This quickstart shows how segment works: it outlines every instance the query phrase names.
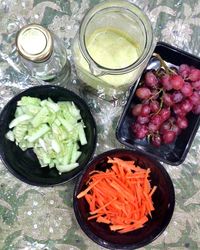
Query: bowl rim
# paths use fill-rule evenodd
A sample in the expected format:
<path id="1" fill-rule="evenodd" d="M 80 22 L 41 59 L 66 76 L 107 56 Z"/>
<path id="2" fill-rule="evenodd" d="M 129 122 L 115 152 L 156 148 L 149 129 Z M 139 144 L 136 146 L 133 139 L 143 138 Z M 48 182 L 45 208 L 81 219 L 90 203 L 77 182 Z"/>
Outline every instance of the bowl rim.
<path id="1" fill-rule="evenodd" d="M 38 181 L 38 182 L 28 180 L 27 178 L 21 175 L 11 167 L 9 163 L 8 163 L 4 153 L 4 150 L 1 143 L 0 144 L 0 158 L 4 165 L 10 173 L 14 176 L 19 180 L 30 185 L 41 187 L 51 187 L 64 184 L 74 179 L 79 175 L 80 175 L 83 170 L 87 165 L 87 164 L 91 159 L 93 156 L 96 149 L 97 139 L 97 129 L 96 122 L 92 114 L 88 105 L 85 101 L 84 99 L 83 99 L 74 92 L 66 88 L 60 86 L 49 84 L 45 85 L 40 85 L 29 87 L 23 90 L 16 94 L 12 97 L 10 99 L 4 106 L 0 113 L 0 123 L 4 122 L 3 121 L 2 117 L 3 113 L 7 110 L 9 106 L 13 101 L 16 102 L 18 98 L 26 95 L 29 91 L 42 89 L 61 90 L 65 92 L 67 92 L 76 98 L 86 107 L 91 119 L 94 132 L 94 143 L 89 160 L 87 160 L 82 169 L 71 177 L 71 178 L 61 181 L 55 181 L 55 183 L 50 184 L 46 183 L 42 183 L 42 181 Z"/>
<path id="2" fill-rule="evenodd" d="M 143 149 L 139 149 L 141 148 L 136 144 L 132 144 L 128 142 L 126 142 L 124 138 L 120 136 L 120 132 L 123 122 L 124 119 L 127 114 L 129 108 L 133 99 L 137 88 L 140 82 L 140 80 L 142 76 L 146 69 L 146 66 L 145 68 L 138 79 L 137 79 L 135 83 L 129 90 L 127 101 L 119 118 L 115 132 L 116 137 L 119 142 L 124 145 L 131 149 L 136 150 L 143 152 Z M 191 133 L 191 135 L 183 152 L 179 160 L 173 161 L 168 160 L 163 158 L 162 157 L 157 155 L 153 155 L 152 153 L 145 151 L 145 153 L 151 157 L 155 157 L 158 161 L 174 166 L 177 166 L 183 163 L 191 147 L 193 141 L 200 125 L 200 114 L 198 120 L 196 123 Z M 183 55 L 192 59 L 200 62 L 200 58 L 192 54 L 173 46 L 170 44 L 163 42 L 159 41 L 156 45 L 154 50 L 158 47 L 162 47 L 168 50 L 171 50 L 178 53 Z M 152 58 L 150 58 L 147 64 L 147 66 L 151 59 Z"/>
<path id="3" fill-rule="evenodd" d="M 175 206 L 175 191 L 173 183 L 171 178 L 169 174 L 163 165 L 159 162 L 153 158 L 146 154 L 141 152 L 142 151 L 137 150 L 122 148 L 116 148 L 104 152 L 100 154 L 99 154 L 92 158 L 83 171 L 82 174 L 77 181 L 75 185 L 73 196 L 73 207 L 75 216 L 78 223 L 81 228 L 86 235 L 92 240 L 99 245 L 105 248 L 107 248 L 113 250 L 119 249 L 124 250 L 128 250 L 135 249 L 146 246 L 155 240 L 162 234 L 169 224 L 172 218 Z M 169 185 L 170 194 L 170 199 L 171 203 L 169 212 L 167 220 L 164 222 L 162 227 L 156 234 L 156 235 L 148 240 L 144 240 L 137 244 L 138 243 L 131 244 L 127 244 L 122 246 L 118 244 L 109 242 L 104 240 L 91 231 L 88 226 L 83 223 L 82 224 L 82 219 L 80 211 L 78 209 L 78 205 L 77 207 L 78 199 L 75 197 L 77 196 L 79 187 L 81 182 L 89 168 L 93 163 L 94 162 L 103 158 L 108 155 L 113 154 L 119 151 L 123 153 L 123 152 L 132 154 L 136 153 L 142 156 L 144 156 L 151 161 L 153 161 L 158 169 L 162 172 L 167 180 L 167 181 Z"/>

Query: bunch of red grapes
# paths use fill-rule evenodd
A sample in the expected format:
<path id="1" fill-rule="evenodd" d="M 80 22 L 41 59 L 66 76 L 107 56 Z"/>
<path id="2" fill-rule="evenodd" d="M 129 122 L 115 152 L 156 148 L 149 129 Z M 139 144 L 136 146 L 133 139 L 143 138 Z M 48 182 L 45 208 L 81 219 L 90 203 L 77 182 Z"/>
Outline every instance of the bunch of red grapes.
<path id="1" fill-rule="evenodd" d="M 154 146 L 158 147 L 162 144 L 169 144 L 175 141 L 176 137 L 181 133 L 181 131 L 187 128 L 189 122 L 187 118 L 187 113 L 192 112 L 198 116 L 200 113 L 200 70 L 192 66 L 191 67 L 183 63 L 178 69 L 167 71 L 162 70 L 160 71 L 151 70 L 146 72 L 142 84 L 136 91 L 136 95 L 141 102 L 132 107 L 132 115 L 137 119 L 131 126 L 133 133 L 137 139 L 141 139 L 148 138 Z"/>

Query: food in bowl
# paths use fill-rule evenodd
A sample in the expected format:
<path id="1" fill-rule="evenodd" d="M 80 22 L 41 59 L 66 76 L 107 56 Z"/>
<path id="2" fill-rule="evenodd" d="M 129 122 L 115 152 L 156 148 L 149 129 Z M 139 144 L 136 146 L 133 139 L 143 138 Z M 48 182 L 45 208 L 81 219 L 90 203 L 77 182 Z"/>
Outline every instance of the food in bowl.
<path id="1" fill-rule="evenodd" d="M 173 213 L 175 202 L 175 197 L 173 184 L 167 172 L 161 164 L 143 153 L 126 149 L 114 149 L 98 155 L 89 162 L 83 172 L 76 184 L 74 191 L 73 204 L 75 215 L 78 222 L 85 234 L 98 244 L 109 249 L 130 249 L 130 250 L 145 246 L 158 237 L 164 230 L 168 224 Z M 140 221 L 140 228 L 133 230 L 127 227 L 127 232 L 120 233 L 119 231 L 124 229 L 118 227 L 118 230 L 111 230 L 111 224 L 105 223 L 108 218 L 103 215 L 99 218 L 100 211 L 99 209 L 98 214 L 90 214 L 90 205 L 93 210 L 93 205 L 98 206 L 96 198 L 90 204 L 90 192 L 87 193 L 89 202 L 84 197 L 78 198 L 81 193 L 87 190 L 88 186 L 91 181 L 91 177 L 95 176 L 100 179 L 97 174 L 102 172 L 108 175 L 113 175 L 113 172 L 110 173 L 112 167 L 117 164 L 112 162 L 115 159 L 120 159 L 120 163 L 120 167 L 116 168 L 117 174 L 119 178 L 115 178 L 114 186 L 117 187 L 116 183 L 119 182 L 120 176 L 124 177 L 123 172 L 125 173 L 124 169 L 121 165 L 126 161 L 127 166 L 132 165 L 133 161 L 135 166 L 140 167 L 139 171 L 149 172 L 149 176 L 148 180 L 150 181 L 152 196 L 152 203 L 154 208 L 151 212 L 151 216 L 148 216 L 148 221 L 144 222 Z M 128 197 L 127 196 L 128 203 L 125 198 L 123 203 L 117 203 L 121 209 L 121 214 L 129 211 L 130 194 L 126 193 L 127 188 L 125 183 L 119 186 L 120 197 L 121 196 L 125 197 L 125 192 Z M 114 199 L 118 191 L 110 192 L 110 187 L 106 188 L 102 182 L 101 187 L 93 186 L 99 189 L 99 196 L 107 190 L 107 198 L 109 195 L 109 200 L 112 206 L 116 205 Z M 109 215 L 108 204 L 103 208 L 101 205 L 102 212 L 106 211 Z M 98 216 L 100 221 L 96 221 L 96 218 L 87 218 L 92 216 Z M 114 216 L 119 219 L 118 224 L 121 220 L 121 215 Z M 131 203 L 131 209 L 138 203 Z M 126 173 L 128 178 L 130 173 Z M 133 192 L 135 188 L 133 185 Z M 109 160 L 112 163 L 108 163 Z M 109 182 L 108 176 L 107 181 Z M 120 174 L 122 170 L 122 175 Z"/>
<path id="2" fill-rule="evenodd" d="M 30 148 L 32 148 L 40 163 L 41 167 L 47 167 L 52 168 L 56 167 L 60 174 L 64 172 L 68 172 L 80 165 L 77 161 L 81 154 L 79 150 L 79 143 L 82 145 L 88 144 L 84 130 L 84 124 L 79 110 L 73 102 L 65 101 L 54 102 L 51 98 L 40 100 L 39 98 L 27 96 L 23 96 L 17 103 L 17 107 L 15 113 L 15 117 L 9 124 L 9 130 L 6 135 L 9 140 L 13 141 L 24 151 Z"/>
<path id="3" fill-rule="evenodd" d="M 174 142 L 177 136 L 181 134 L 182 131 L 188 127 L 189 119 L 187 118 L 189 113 L 192 112 L 198 116 L 200 113 L 200 70 L 192 66 L 186 64 L 182 64 L 178 67 L 174 68 L 169 68 L 160 55 L 156 54 L 153 55 L 160 60 L 160 68 L 146 71 L 135 93 L 140 102 L 132 107 L 132 114 L 136 120 L 131 125 L 132 132 L 137 139 L 148 139 L 154 146 L 159 147 L 163 144 L 169 144 Z"/>
<path id="4" fill-rule="evenodd" d="M 112 166 L 104 171 L 95 171 L 91 172 L 87 184 L 87 188 L 77 195 L 77 199 L 85 198 L 89 206 L 90 212 L 89 220 L 94 220 L 99 223 L 104 223 L 109 225 L 110 230 L 120 233 L 125 233 L 136 230 L 143 227 L 146 222 L 152 217 L 151 213 L 154 209 L 152 198 L 157 186 L 151 187 L 150 172 L 151 172 L 150 168 L 144 169 L 136 165 L 134 161 L 128 161 L 118 158 L 111 158 L 109 156 L 106 163 Z"/>
<path id="5" fill-rule="evenodd" d="M 32 185 L 41 186 L 52 186 L 67 182 L 76 176 L 81 173 L 91 158 L 95 150 L 97 137 L 96 123 L 88 105 L 82 98 L 73 92 L 65 88 L 53 85 L 43 85 L 31 87 L 17 94 L 5 105 L 0 114 L 0 156 L 5 166 L 13 175 L 22 181 Z M 18 101 L 22 100 L 22 97 L 30 97 L 39 98 L 41 101 L 51 99 L 54 103 L 65 102 L 74 103 L 74 104 L 80 112 L 81 119 L 84 124 L 84 130 L 87 141 L 87 143 L 83 145 L 78 142 L 79 146 L 80 156 L 77 160 L 78 166 L 67 172 L 60 174 L 56 167 L 42 167 L 37 157 L 32 148 L 28 148 L 27 150 L 23 150 L 12 141 L 7 139 L 6 135 L 9 130 L 9 125 L 13 119 L 14 119 Z"/>

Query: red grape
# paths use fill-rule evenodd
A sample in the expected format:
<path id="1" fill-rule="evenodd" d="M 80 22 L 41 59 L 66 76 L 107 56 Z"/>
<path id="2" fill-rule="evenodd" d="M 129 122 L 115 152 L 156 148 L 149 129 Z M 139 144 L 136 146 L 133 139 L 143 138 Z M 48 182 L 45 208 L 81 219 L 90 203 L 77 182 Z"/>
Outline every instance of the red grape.
<path id="1" fill-rule="evenodd" d="M 168 107 L 172 106 L 174 103 L 172 99 L 172 98 L 171 94 L 165 93 L 164 93 L 162 97 L 163 99 L 163 103 Z"/>
<path id="2" fill-rule="evenodd" d="M 193 94 L 193 90 L 191 85 L 189 83 L 185 83 L 180 91 L 181 91 L 184 96 L 187 97 L 191 96 Z"/>
<path id="3" fill-rule="evenodd" d="M 197 91 L 194 91 L 193 93 L 189 98 L 191 102 L 193 105 L 197 105 L 200 104 L 200 96 Z"/>
<path id="4" fill-rule="evenodd" d="M 149 87 L 154 88 L 158 87 L 158 80 L 157 78 L 152 71 L 148 71 L 145 75 L 144 82 L 145 80 L 145 85 Z"/>
<path id="5" fill-rule="evenodd" d="M 192 102 L 188 99 L 184 100 L 180 105 L 181 109 L 182 110 L 186 113 L 188 113 L 192 110 L 193 106 Z"/>
<path id="6" fill-rule="evenodd" d="M 149 88 L 143 87 L 141 87 L 137 89 L 136 92 L 136 96 L 140 98 L 141 99 L 147 99 L 151 96 L 151 92 Z"/>
<path id="7" fill-rule="evenodd" d="M 142 104 L 141 112 L 141 116 L 146 116 L 150 114 L 151 110 L 149 105 L 148 104 L 144 104 L 143 106 Z"/>
<path id="8" fill-rule="evenodd" d="M 200 90 L 200 80 L 196 81 L 191 83 L 193 88 L 196 90 Z"/>
<path id="9" fill-rule="evenodd" d="M 165 75 L 163 76 L 162 76 L 160 80 L 162 85 L 164 89 L 164 90 L 168 90 L 168 91 L 172 89 L 172 85 L 170 81 L 170 76 L 169 75 Z"/>
<path id="10" fill-rule="evenodd" d="M 195 81 L 196 81 L 200 80 L 200 70 L 199 70 L 195 68 L 193 68 L 193 70 L 192 68 L 188 77 L 188 79 L 194 82 Z"/>
<path id="11" fill-rule="evenodd" d="M 150 120 L 148 116 L 140 116 L 140 114 L 137 118 L 136 122 L 141 124 L 145 124 L 149 122 L 149 120 Z"/>
<path id="12" fill-rule="evenodd" d="M 159 125 L 157 125 L 151 122 L 149 122 L 148 126 L 148 130 L 153 133 L 159 130 Z"/>
<path id="13" fill-rule="evenodd" d="M 176 90 L 180 90 L 183 86 L 184 85 L 184 81 L 182 77 L 179 75 L 172 75 L 170 78 L 170 82 L 172 86 L 172 88 Z"/>
<path id="14" fill-rule="evenodd" d="M 140 125 L 140 129 L 138 129 L 136 133 L 135 134 L 135 135 L 137 139 L 141 139 L 145 138 L 148 133 L 148 130 L 146 125 Z"/>
<path id="15" fill-rule="evenodd" d="M 175 124 L 171 127 L 171 130 L 175 132 L 176 135 L 179 135 L 181 132 L 182 131 L 180 127 Z"/>
<path id="16" fill-rule="evenodd" d="M 182 101 L 184 97 L 183 98 L 183 94 L 179 91 L 175 91 L 172 95 L 172 100 L 174 103 L 178 103 Z"/>
<path id="17" fill-rule="evenodd" d="M 152 70 L 145 73 L 144 82 L 136 91 L 136 96 L 140 99 L 140 103 L 132 107 L 131 112 L 134 117 L 137 117 L 135 123 L 130 126 L 134 134 L 137 139 L 144 139 L 147 135 L 151 136 L 151 144 L 158 147 L 163 143 L 168 144 L 172 143 L 181 132 L 182 130 L 187 128 L 189 122 L 185 116 L 190 112 L 200 116 L 200 70 L 186 64 L 181 64 L 179 68 L 175 68 L 175 72 L 173 75 L 169 74 L 163 69 L 159 70 L 158 75 Z"/>
<path id="18" fill-rule="evenodd" d="M 173 107 L 173 109 L 174 113 L 178 116 L 184 117 L 186 114 L 181 108 L 180 104 L 175 104 Z"/>
<path id="19" fill-rule="evenodd" d="M 182 129 L 184 129 L 188 127 L 188 121 L 186 117 L 178 117 L 177 120 L 177 126 Z"/>
<path id="20" fill-rule="evenodd" d="M 192 110 L 193 113 L 197 115 L 199 115 L 200 113 L 200 104 L 199 104 L 195 106 L 194 106 Z"/>
<path id="21" fill-rule="evenodd" d="M 137 123 L 133 123 L 131 124 L 131 128 L 134 134 L 135 133 L 136 133 L 140 130 L 141 124 L 140 124 L 136 122 Z"/>
<path id="22" fill-rule="evenodd" d="M 159 102 L 155 100 L 153 100 L 150 104 L 150 106 L 151 112 L 156 113 L 160 108 Z"/>
<path id="23" fill-rule="evenodd" d="M 165 144 L 169 144 L 173 142 L 175 139 L 176 135 L 174 131 L 168 130 L 170 131 L 165 131 L 162 137 L 163 141 Z"/>
<path id="24" fill-rule="evenodd" d="M 162 134 L 166 132 L 164 131 L 167 131 L 171 129 L 171 124 L 169 122 L 165 121 L 161 126 L 160 129 L 160 133 Z"/>
<path id="25" fill-rule="evenodd" d="M 155 115 L 151 118 L 151 122 L 156 125 L 160 126 L 161 125 L 163 121 L 162 122 L 162 117 L 158 114 L 156 115 Z"/>
<path id="26" fill-rule="evenodd" d="M 159 115 L 160 115 L 163 122 L 170 118 L 171 112 L 169 108 L 164 108 L 160 111 Z"/>
<path id="27" fill-rule="evenodd" d="M 142 106 L 142 104 L 138 104 L 134 106 L 133 105 L 131 112 L 133 116 L 139 116 L 141 112 Z"/>
<path id="28" fill-rule="evenodd" d="M 180 75 L 184 78 L 187 78 L 189 76 L 191 68 L 190 70 L 190 67 L 186 64 L 181 64 L 179 67 L 178 71 Z"/>
<path id="29" fill-rule="evenodd" d="M 157 135 L 153 136 L 151 141 L 154 146 L 159 147 L 160 146 L 162 141 L 160 135 Z"/>

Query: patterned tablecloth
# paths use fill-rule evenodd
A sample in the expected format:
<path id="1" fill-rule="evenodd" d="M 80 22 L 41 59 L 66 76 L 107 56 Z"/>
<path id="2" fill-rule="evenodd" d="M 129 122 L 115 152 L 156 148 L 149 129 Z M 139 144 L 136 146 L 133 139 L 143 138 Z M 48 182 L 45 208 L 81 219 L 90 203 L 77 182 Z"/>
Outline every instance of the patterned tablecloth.
<path id="1" fill-rule="evenodd" d="M 86 249 L 96 250 L 101 248 L 90 240 L 81 230 L 75 219 L 72 207 L 72 198 L 75 180 L 63 185 L 51 188 L 41 188 L 27 185 L 12 176 L 0 161 L 0 249 L 5 250 L 25 249 L 30 250 L 36 249 L 65 250 Z M 17 29 L 19 24 L 30 22 L 42 23 L 64 40 L 70 58 L 71 57 L 70 44 L 76 33 L 82 18 L 87 9 L 100 1 L 96 0 L 49 0 L 45 1 L 39 0 L 0 0 L 0 110 L 11 97 L 23 89 L 39 83 L 20 72 L 8 55 L 11 51 L 11 41 L 13 37 L 13 32 Z M 165 232 L 155 241 L 143 249 L 168 249 L 172 250 L 193 249 L 200 249 L 200 130 L 196 136 L 185 162 L 177 167 L 166 165 L 165 166 L 174 183 L 176 195 L 176 205 L 173 217 Z M 196 0 L 189 1 L 185 0 L 131 0 L 146 12 L 153 24 L 155 36 L 159 40 L 167 42 L 187 51 L 200 56 L 200 1 Z M 122 147 L 115 138 L 115 130 L 117 121 L 122 110 L 119 106 L 114 107 L 109 103 L 101 101 L 88 94 L 84 97 L 90 106 L 98 125 L 98 141 L 96 154 L 112 148 Z M 81 95 L 74 73 L 73 79 L 69 87 Z"/>

